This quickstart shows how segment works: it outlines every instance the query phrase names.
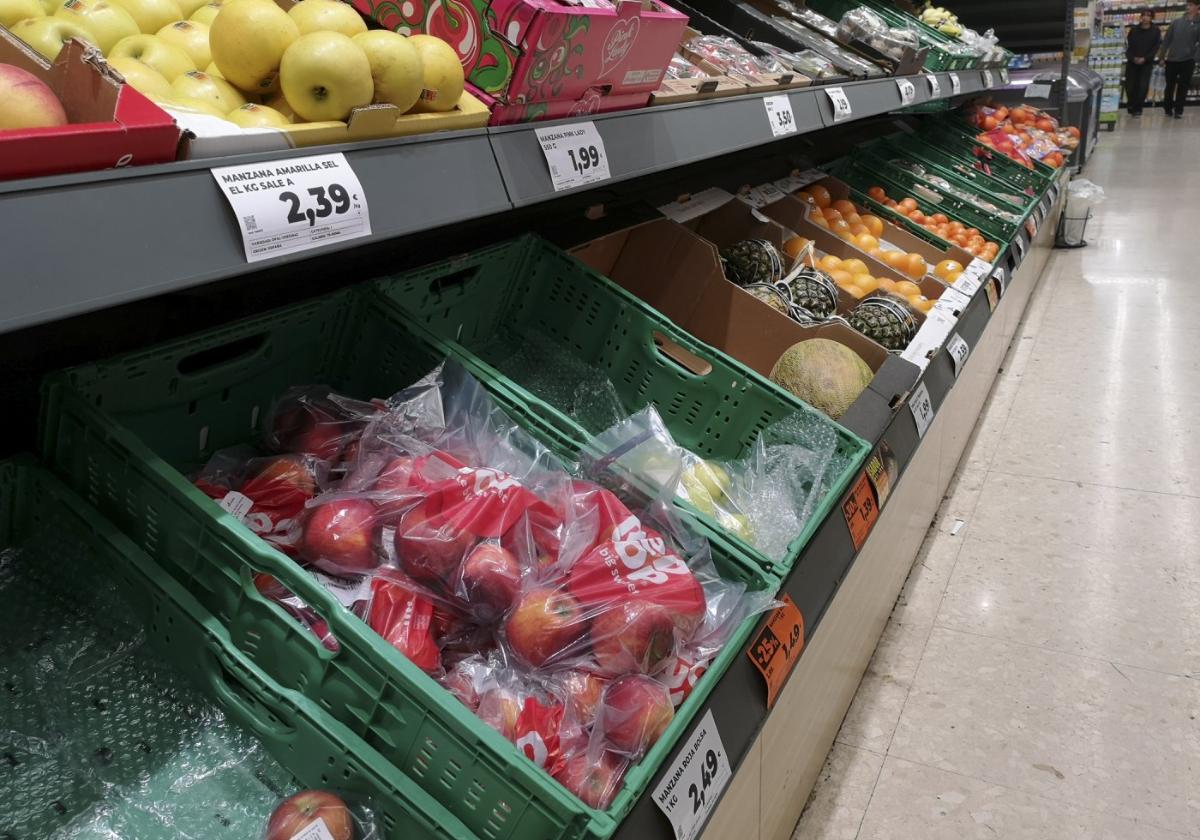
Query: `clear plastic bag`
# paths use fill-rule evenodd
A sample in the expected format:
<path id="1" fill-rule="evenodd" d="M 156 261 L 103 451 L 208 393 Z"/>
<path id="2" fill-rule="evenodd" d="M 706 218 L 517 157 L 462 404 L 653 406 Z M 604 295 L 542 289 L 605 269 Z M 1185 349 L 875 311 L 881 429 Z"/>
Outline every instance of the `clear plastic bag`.
<path id="1" fill-rule="evenodd" d="M 385 830 L 368 802 L 327 790 L 307 789 L 293 794 L 279 803 L 269 818 L 261 836 L 262 840 L 383 840 Z"/>
<path id="2" fill-rule="evenodd" d="M 687 47 L 726 72 L 735 72 L 747 74 L 760 74 L 773 72 L 770 64 L 749 53 L 733 38 L 721 36 L 702 35 L 687 41 Z"/>

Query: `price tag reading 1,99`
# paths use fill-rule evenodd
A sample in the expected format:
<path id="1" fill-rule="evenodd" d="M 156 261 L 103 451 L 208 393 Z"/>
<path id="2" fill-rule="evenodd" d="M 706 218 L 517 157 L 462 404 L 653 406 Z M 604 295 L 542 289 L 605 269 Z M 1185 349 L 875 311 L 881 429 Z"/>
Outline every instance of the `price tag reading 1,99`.
<path id="1" fill-rule="evenodd" d="M 677 760 L 669 765 L 652 792 L 655 804 L 664 812 L 672 824 L 677 840 L 691 840 L 695 838 L 731 777 L 729 760 L 716 727 L 713 712 L 709 709 L 694 729 L 681 741 Z"/>
<path id="2" fill-rule="evenodd" d="M 763 100 L 768 120 L 773 136 L 777 137 L 797 132 L 797 126 L 789 97 L 785 95 L 767 96 Z"/>
<path id="3" fill-rule="evenodd" d="M 915 97 L 915 87 L 910 80 L 901 78 L 896 80 L 896 82 L 900 95 L 902 105 L 907 106 L 913 104 Z"/>
<path id="4" fill-rule="evenodd" d="M 371 234 L 369 213 L 365 194 L 356 175 L 343 154 L 339 153 L 228 167 L 213 168 L 211 172 L 234 212 L 242 238 L 247 262 L 255 262 Z"/>
<path id="5" fill-rule="evenodd" d="M 931 399 L 924 380 L 912 392 L 909 399 L 909 406 L 916 425 L 919 437 L 923 438 L 933 420 L 934 414 Z"/>
<path id="6" fill-rule="evenodd" d="M 826 88 L 826 92 L 833 108 L 833 119 L 835 123 L 850 118 L 852 115 L 851 105 L 843 89 L 839 86 Z"/>
<path id="7" fill-rule="evenodd" d="M 589 122 L 534 129 L 547 162 L 554 190 L 559 191 L 606 180 L 611 176 L 603 140 L 593 122 Z"/>

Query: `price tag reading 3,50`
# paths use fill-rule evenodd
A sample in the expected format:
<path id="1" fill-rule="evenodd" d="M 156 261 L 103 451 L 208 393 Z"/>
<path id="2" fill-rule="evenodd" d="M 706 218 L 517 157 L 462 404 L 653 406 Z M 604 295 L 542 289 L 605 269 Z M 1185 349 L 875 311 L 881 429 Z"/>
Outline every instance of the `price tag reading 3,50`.
<path id="1" fill-rule="evenodd" d="M 957 95 L 961 93 L 961 87 L 962 89 L 961 81 L 957 73 L 950 73 L 949 76 L 953 95 Z"/>
<path id="2" fill-rule="evenodd" d="M 536 129 L 536 133 L 548 166 L 554 190 L 559 191 L 609 179 L 610 172 L 603 140 L 593 122 L 589 122 Z"/>
<path id="3" fill-rule="evenodd" d="M 794 114 L 787 94 L 765 97 L 763 101 L 773 137 L 778 137 L 797 132 L 797 126 Z"/>
<path id="4" fill-rule="evenodd" d="M 911 81 L 907 79 L 897 79 L 896 82 L 900 95 L 902 106 L 912 105 L 915 100 L 915 87 Z"/>
<path id="5" fill-rule="evenodd" d="M 941 98 L 940 81 L 936 75 L 931 74 L 927 74 L 926 78 L 928 79 L 932 98 Z"/>
<path id="6" fill-rule="evenodd" d="M 731 777 L 729 760 L 714 721 L 712 710 L 709 709 L 699 723 L 682 742 L 678 761 L 669 766 L 652 793 L 655 803 L 666 815 L 672 824 L 677 840 L 691 840 L 696 836 Z"/>
<path id="7" fill-rule="evenodd" d="M 851 105 L 844 91 L 841 87 L 830 87 L 825 89 L 833 109 L 833 118 L 835 123 L 852 117 Z"/>
<path id="8" fill-rule="evenodd" d="M 919 437 L 923 438 L 933 420 L 934 412 L 930 396 L 925 383 L 921 381 L 911 394 L 909 400 L 909 406 L 916 425 Z"/>
<path id="9" fill-rule="evenodd" d="M 356 175 L 342 153 L 228 167 L 213 168 L 211 172 L 234 212 L 242 238 L 247 262 L 255 262 L 372 234 L 365 194 Z"/>
<path id="10" fill-rule="evenodd" d="M 955 333 L 948 342 L 946 346 L 947 351 L 951 358 L 956 379 L 958 377 L 969 355 L 969 346 L 965 340 L 959 335 Z"/>

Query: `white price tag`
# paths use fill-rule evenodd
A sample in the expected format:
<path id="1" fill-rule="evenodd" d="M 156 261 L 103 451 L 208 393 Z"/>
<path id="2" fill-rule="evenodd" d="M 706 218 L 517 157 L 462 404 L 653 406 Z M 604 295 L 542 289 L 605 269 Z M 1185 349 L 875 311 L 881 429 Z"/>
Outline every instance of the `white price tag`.
<path id="1" fill-rule="evenodd" d="M 931 399 L 926 386 L 922 380 L 911 394 L 909 400 L 910 410 L 916 424 L 919 437 L 923 438 L 933 420 L 934 414 Z"/>
<path id="2" fill-rule="evenodd" d="M 994 79 L 990 70 L 984 70 L 982 73 L 983 84 L 986 89 L 991 89 L 994 85 Z"/>
<path id="3" fill-rule="evenodd" d="M 335 840 L 332 835 L 323 819 L 319 819 L 311 823 L 298 833 L 292 835 L 289 840 Z"/>
<path id="4" fill-rule="evenodd" d="M 950 356 L 954 370 L 955 376 L 957 379 L 969 355 L 969 345 L 959 334 L 955 333 L 947 344 L 946 349 Z"/>
<path id="5" fill-rule="evenodd" d="M 914 85 L 910 80 L 901 78 L 896 80 L 901 100 L 903 106 L 911 105 L 915 100 L 916 91 Z"/>
<path id="6" fill-rule="evenodd" d="M 1000 71 L 1000 75 L 1002 83 L 1006 85 L 1009 83 L 1009 73 L 1007 68 L 1002 68 Z"/>
<path id="7" fill-rule="evenodd" d="M 773 182 L 775 186 L 785 193 L 790 194 L 800 190 L 813 183 L 828 177 L 824 171 L 815 168 L 802 171 Z"/>
<path id="8" fill-rule="evenodd" d="M 603 139 L 592 121 L 574 124 L 534 129 L 540 144 L 548 166 L 554 190 L 559 191 L 606 180 L 611 177 Z"/>
<path id="9" fill-rule="evenodd" d="M 778 137 L 797 132 L 797 125 L 790 102 L 790 98 L 786 95 L 766 96 L 763 101 L 773 137 Z"/>
<path id="10" fill-rule="evenodd" d="M 837 87 L 830 87 L 825 89 L 833 109 L 833 118 L 835 123 L 852 117 L 851 105 L 843 89 L 839 86 Z"/>
<path id="11" fill-rule="evenodd" d="M 901 355 L 902 358 L 913 363 L 923 370 L 936 350 L 941 347 L 954 325 L 955 318 L 935 308 L 927 313 L 923 324 Z"/>
<path id="12" fill-rule="evenodd" d="M 339 153 L 235 166 L 213 168 L 211 172 L 234 212 L 243 241 L 247 262 L 255 262 L 326 245 L 331 243 L 370 235 L 371 229 L 366 196 L 355 173 L 343 154 Z"/>
<path id="13" fill-rule="evenodd" d="M 1005 292 L 1007 287 L 1008 276 L 1004 268 L 998 268 L 993 275 L 996 279 L 999 292 L 1002 297 Z"/>
<path id="14" fill-rule="evenodd" d="M 991 264 L 975 257 L 968 265 L 962 273 L 953 283 L 953 288 L 969 296 L 973 296 L 991 272 Z"/>
<path id="15" fill-rule="evenodd" d="M 666 815 L 672 824 L 677 840 L 693 840 L 731 777 L 730 766 L 710 708 L 684 742 L 678 762 L 667 770 L 652 793 L 655 803 Z"/>
<path id="16" fill-rule="evenodd" d="M 348 608 L 352 608 L 356 602 L 369 600 L 370 592 L 371 577 L 366 575 L 358 577 L 335 577 L 312 569 L 310 572 L 319 584 L 329 592 L 339 603 Z"/>
<path id="17" fill-rule="evenodd" d="M 969 305 L 971 298 L 954 287 L 947 287 L 937 299 L 934 304 L 934 309 L 943 312 L 952 317 L 957 318 Z"/>
<path id="18" fill-rule="evenodd" d="M 734 199 L 734 195 L 720 188 L 712 187 L 695 194 L 684 197 L 677 201 L 658 207 L 659 211 L 669 218 L 681 223 L 691 220 L 707 213 Z"/>
<path id="19" fill-rule="evenodd" d="M 1048 98 L 1050 94 L 1052 87 L 1051 83 L 1031 83 L 1025 89 L 1023 96 L 1025 99 L 1034 98 Z"/>
<path id="20" fill-rule="evenodd" d="M 236 491 L 230 491 L 218 502 L 219 506 L 236 518 L 239 521 L 244 521 L 247 515 L 252 508 L 254 503 L 252 499 Z"/>
<path id="21" fill-rule="evenodd" d="M 755 208 L 765 207 L 786 197 L 785 193 L 771 183 L 766 183 L 746 190 L 738 195 L 739 199 Z"/>
<path id="22" fill-rule="evenodd" d="M 1016 251 L 1018 259 L 1018 262 L 1024 258 L 1026 247 L 1022 238 L 1018 235 L 1013 241 L 1013 246 Z"/>
<path id="23" fill-rule="evenodd" d="M 929 83 L 931 95 L 932 98 L 941 98 L 940 81 L 935 74 L 926 74 Z"/>
<path id="24" fill-rule="evenodd" d="M 957 73 L 950 73 L 949 76 L 952 89 L 952 95 L 957 95 L 961 93 L 961 87 L 962 89 L 961 81 Z"/>

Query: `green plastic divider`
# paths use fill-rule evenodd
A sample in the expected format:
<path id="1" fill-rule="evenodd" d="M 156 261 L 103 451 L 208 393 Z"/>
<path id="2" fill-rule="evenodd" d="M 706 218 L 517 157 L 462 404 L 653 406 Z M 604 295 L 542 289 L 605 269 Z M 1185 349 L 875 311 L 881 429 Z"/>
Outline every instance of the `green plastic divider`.
<path id="1" fill-rule="evenodd" d="M 1023 213 L 1037 204 L 1035 196 L 1013 188 L 999 179 L 974 167 L 971 162 L 974 158 L 966 161 L 923 143 L 910 135 L 891 135 L 860 147 L 886 159 L 903 158 L 921 164 L 928 171 L 974 192 L 1015 213 Z"/>
<path id="2" fill-rule="evenodd" d="M 940 130 L 936 124 L 921 129 L 917 136 L 918 142 L 962 160 L 972 162 L 971 165 L 1025 193 L 1041 196 L 1050 184 L 1037 169 L 1029 169 L 1000 152 L 985 146 L 960 132 Z"/>
<path id="3" fill-rule="evenodd" d="M 0 548 L 18 545 L 39 534 L 69 535 L 87 544 L 97 574 L 118 584 L 152 648 L 164 662 L 186 677 L 221 707 L 227 717 L 258 738 L 271 754 L 295 779 L 295 790 L 279 791 L 282 797 L 305 787 L 331 788 L 369 800 L 391 840 L 427 838 L 474 840 L 475 836 L 462 823 L 331 716 L 303 697 L 283 690 L 234 647 L 227 630 L 138 547 L 70 489 L 28 457 L 0 462 Z M 120 765 L 124 751 L 147 750 L 163 733 L 145 733 L 137 719 L 109 728 L 134 734 L 136 743 L 106 743 L 110 763 Z M 32 836 L 49 836 L 52 819 L 60 821 L 87 804 L 78 791 L 64 791 L 47 803 L 47 831 Z M 0 787 L 12 793 L 27 781 L 45 792 L 66 780 L 23 779 L 21 767 L 9 765 Z M 174 840 L 178 835 L 166 825 L 154 833 L 152 822 L 144 824 L 136 840 Z M 112 715 L 130 714 L 123 696 L 108 698 Z M 70 615 L 64 621 L 88 621 L 88 616 Z"/>
<path id="4" fill-rule="evenodd" d="M 936 130 L 943 134 L 956 137 L 961 141 L 982 146 L 976 138 L 982 132 L 967 122 L 960 112 L 956 111 L 947 114 L 936 122 Z M 1055 178 L 1057 173 L 1056 169 L 1036 159 L 1032 159 L 1033 169 L 1029 170 L 1021 164 L 1008 158 L 1000 152 L 996 151 L 994 156 L 1002 158 L 1014 165 L 1034 174 L 1041 190 L 1045 189 Z"/>
<path id="5" fill-rule="evenodd" d="M 626 776 L 622 788 L 606 812 L 588 808 L 347 610 L 294 561 L 268 545 L 191 484 L 184 474 L 201 466 L 215 450 L 254 440 L 273 399 L 291 385 L 320 382 L 360 399 L 390 395 L 428 373 L 444 356 L 414 333 L 371 286 L 361 286 L 125 356 L 69 369 L 46 380 L 40 445 L 47 461 L 199 600 L 227 629 L 234 647 L 286 689 L 303 695 L 369 745 L 479 836 L 495 840 L 557 840 L 610 837 L 689 725 L 716 682 L 742 650 L 755 622 L 745 620 L 681 707 L 664 735 Z M 253 576 L 261 571 L 275 577 L 323 617 L 340 648 L 332 652 L 254 587 Z M 778 580 L 713 543 L 713 560 L 722 574 L 757 590 L 776 588 Z M 496 383 L 486 383 L 502 407 L 517 415 Z"/>

